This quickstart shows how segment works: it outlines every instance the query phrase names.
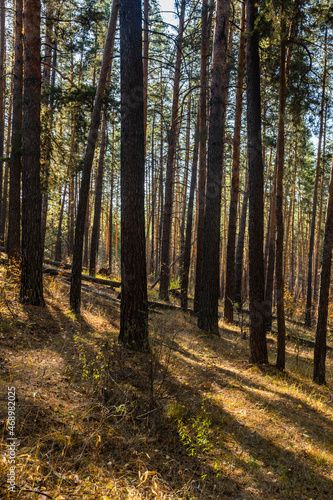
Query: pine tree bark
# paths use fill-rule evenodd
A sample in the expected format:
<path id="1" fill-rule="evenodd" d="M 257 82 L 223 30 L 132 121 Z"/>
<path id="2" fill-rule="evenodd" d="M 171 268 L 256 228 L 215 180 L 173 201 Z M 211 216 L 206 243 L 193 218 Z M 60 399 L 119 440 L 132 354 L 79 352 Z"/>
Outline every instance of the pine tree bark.
<path id="1" fill-rule="evenodd" d="M 247 13 L 246 18 L 247 35 L 246 52 L 247 84 L 247 123 L 248 145 L 249 191 L 249 305 L 250 327 L 250 363 L 268 363 L 267 345 L 264 324 L 263 310 L 264 300 L 264 273 L 263 250 L 263 171 L 261 129 L 260 65 L 259 54 L 259 36 L 255 26 L 258 13 L 255 0 L 246 0 Z"/>
<path id="2" fill-rule="evenodd" d="M 324 239 L 321 266 L 321 274 L 319 298 L 318 306 L 316 334 L 314 354 L 314 363 L 313 380 L 319 384 L 326 384 L 325 376 L 326 346 L 327 326 L 329 295 L 331 280 L 331 270 L 333 239 L 333 158 L 332 164 L 328 198 Z"/>
<path id="3" fill-rule="evenodd" d="M 209 125 L 207 175 L 206 203 L 205 212 L 204 235 L 203 272 L 202 285 L 198 318 L 198 326 L 211 335 L 219 335 L 218 328 L 219 269 L 219 257 L 221 202 L 223 145 L 226 105 L 226 92 L 229 80 L 227 71 L 230 6 L 230 1 L 222 0 L 216 0 L 216 18 L 213 51 L 211 91 Z"/>
<path id="4" fill-rule="evenodd" d="M 321 154 L 323 131 L 324 111 L 326 88 L 327 57 L 326 53 L 327 45 L 327 28 L 326 26 L 325 39 L 325 47 L 323 77 L 320 118 L 320 125 L 318 145 L 317 161 L 314 190 L 311 222 L 308 257 L 307 289 L 305 321 L 304 325 L 310 328 L 311 324 L 312 294 L 312 276 L 313 258 L 314 244 L 315 230 L 317 207 L 318 191 L 319 175 L 321 160 Z"/>
<path id="5" fill-rule="evenodd" d="M 0 0 L 0 221 L 2 217 L 3 203 L 3 195 L 2 191 L 3 185 L 3 169 L 4 145 L 5 123 L 5 88 L 6 84 L 5 71 L 5 57 L 6 53 L 5 30 L 5 0 Z M 4 242 L 4 234 L 0 232 L 0 245 L 3 246 Z"/>
<path id="6" fill-rule="evenodd" d="M 121 276 L 122 286 L 120 328 L 119 341 L 127 348 L 144 352 L 149 350 L 148 329 L 148 311 L 145 240 L 144 185 L 145 158 L 144 145 L 144 112 L 143 89 L 142 41 L 141 18 L 141 0 L 121 0 L 120 7 L 120 45 L 121 67 L 121 216 Z"/>
<path id="7" fill-rule="evenodd" d="M 278 369 L 285 370 L 285 324 L 284 301 L 284 285 L 283 262 L 284 234 L 283 211 L 283 176 L 284 170 L 285 116 L 286 90 L 286 45 L 284 29 L 284 22 L 282 19 L 280 50 L 280 69 L 279 92 L 279 124 L 277 150 L 277 177 L 276 200 L 276 225 L 277 229 L 276 242 L 276 280 L 277 302 L 277 320 L 278 326 L 277 349 L 277 360 L 276 364 Z"/>
<path id="8" fill-rule="evenodd" d="M 193 154 L 191 177 L 188 207 L 187 216 L 186 233 L 184 247 L 184 252 L 182 262 L 181 289 L 181 306 L 183 310 L 187 310 L 188 306 L 188 288 L 191 254 L 191 246 L 192 230 L 193 216 L 194 200 L 197 177 L 198 151 L 199 146 L 198 135 L 198 119 L 197 121 Z"/>
<path id="9" fill-rule="evenodd" d="M 24 0 L 24 86 L 23 119 L 22 190 L 22 247 L 20 299 L 22 303 L 38 306 L 44 306 L 43 289 L 41 232 L 41 207 L 40 172 L 40 133 L 41 73 L 40 38 L 40 0 Z"/>
<path id="10" fill-rule="evenodd" d="M 248 179 L 248 169 L 246 173 L 245 189 L 243 198 L 241 215 L 240 220 L 238 237 L 237 242 L 235 262 L 235 271 L 234 298 L 234 302 L 237 308 L 241 310 L 243 301 L 242 296 L 242 286 L 244 251 L 245 238 L 246 224 L 248 205 L 249 192 Z"/>
<path id="11" fill-rule="evenodd" d="M 185 7 L 186 1 L 182 0 L 181 4 L 177 43 L 177 49 L 174 78 L 173 97 L 171 116 L 171 126 L 168 139 L 168 150 L 165 187 L 165 200 L 163 216 L 162 238 L 161 247 L 161 271 L 159 297 L 163 300 L 169 301 L 170 265 L 170 248 L 172 220 L 172 214 L 174 187 L 175 163 L 176 150 L 179 133 L 178 113 L 179 101 L 180 73 L 182 57 L 183 37 L 185 13 Z"/>
<path id="12" fill-rule="evenodd" d="M 90 254 L 90 261 L 89 272 L 90 276 L 95 276 L 96 272 L 96 260 L 97 256 L 99 239 L 100 227 L 100 223 L 102 203 L 103 180 L 104 174 L 104 161 L 106 145 L 106 118 L 104 113 L 102 122 L 101 137 L 100 151 L 95 195 L 94 217 L 91 237 Z"/>
<path id="13" fill-rule="evenodd" d="M 70 295 L 70 306 L 74 312 L 80 313 L 81 293 L 81 277 L 82 269 L 83 241 L 90 182 L 90 177 L 100 121 L 103 100 L 107 77 L 111 61 L 111 56 L 113 48 L 119 7 L 119 0 L 113 0 L 107 36 L 105 44 L 101 69 L 95 100 L 86 150 L 85 154 L 77 217 L 76 224 L 73 257 L 73 265 Z"/>
<path id="14" fill-rule="evenodd" d="M 201 292 L 202 278 L 204 231 L 205 203 L 207 168 L 206 152 L 207 134 L 207 66 L 209 54 L 209 45 L 210 37 L 208 19 L 208 0 L 202 0 L 201 25 L 201 56 L 200 79 L 199 121 L 199 167 L 198 190 L 198 213 L 197 236 L 197 256 L 196 263 L 194 307 L 194 312 L 198 313 L 199 309 Z"/>
<path id="15" fill-rule="evenodd" d="M 237 215 L 239 191 L 239 172 L 240 150 L 241 124 L 243 97 L 243 86 L 245 62 L 245 3 L 242 4 L 241 25 L 241 30 L 239 46 L 238 61 L 237 87 L 236 94 L 234 131 L 232 169 L 232 176 L 230 202 L 227 249 L 226 264 L 225 297 L 224 310 L 224 319 L 228 322 L 233 322 L 233 308 L 235 271 L 235 249 L 236 237 Z"/>

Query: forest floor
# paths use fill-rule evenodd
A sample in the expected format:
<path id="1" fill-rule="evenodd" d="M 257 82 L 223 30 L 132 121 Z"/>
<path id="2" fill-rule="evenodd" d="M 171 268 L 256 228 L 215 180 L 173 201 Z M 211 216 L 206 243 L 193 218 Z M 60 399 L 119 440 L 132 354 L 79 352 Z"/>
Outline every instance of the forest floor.
<path id="1" fill-rule="evenodd" d="M 46 307 L 41 309 L 18 303 L 18 286 L 14 278 L 6 278 L 6 267 L 0 267 L 0 413 L 2 454 L 0 460 L 0 498 L 47 499 L 208 499 L 256 500 L 263 499 L 323 500 L 333 498 L 333 362 L 332 349 L 327 354 L 327 387 L 321 387 L 311 382 L 313 349 L 293 340 L 287 341 L 287 367 L 284 374 L 274 368 L 276 353 L 276 335 L 268 335 L 270 365 L 259 368 L 248 364 L 248 342 L 242 339 L 239 327 L 220 323 L 220 338 L 210 338 L 197 328 L 195 317 L 177 310 L 158 310 L 150 313 L 151 354 L 140 354 L 127 351 L 118 345 L 119 303 L 83 290 L 81 316 L 77 317 L 69 310 L 69 285 L 57 277 L 44 277 Z M 10 497 L 6 481 L 9 466 L 6 454 L 8 431 L 6 424 L 8 387 L 16 387 L 16 493 Z M 288 333 L 314 340 L 314 332 L 288 322 Z M 91 290 L 117 297 L 109 290 L 95 285 Z"/>

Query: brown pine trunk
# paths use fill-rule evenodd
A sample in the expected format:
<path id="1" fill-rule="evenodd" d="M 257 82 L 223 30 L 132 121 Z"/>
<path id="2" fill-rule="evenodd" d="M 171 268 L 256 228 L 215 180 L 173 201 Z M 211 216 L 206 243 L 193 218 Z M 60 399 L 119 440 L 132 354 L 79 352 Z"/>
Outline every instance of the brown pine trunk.
<path id="1" fill-rule="evenodd" d="M 309 244 L 308 259 L 307 289 L 305 321 L 305 326 L 310 327 L 311 323 L 312 295 L 312 278 L 313 256 L 314 246 L 315 228 L 317 207 L 319 175 L 321 160 L 321 154 L 323 131 L 325 98 L 326 90 L 326 82 L 327 60 L 326 52 L 327 46 L 327 26 L 326 28 L 325 36 L 324 63 L 322 91 L 320 119 L 320 125 L 318 145 L 317 160 L 316 172 L 314 189 L 313 200 L 312 213 Z"/>
<path id="2" fill-rule="evenodd" d="M 234 273 L 235 267 L 235 249 L 236 237 L 237 215 L 239 192 L 239 172 L 240 150 L 241 122 L 243 103 L 243 86 L 245 62 L 245 3 L 242 4 L 241 25 L 241 31 L 239 44 L 237 86 L 236 94 L 234 132 L 233 147 L 232 174 L 229 217 L 226 268 L 224 315 L 224 319 L 228 322 L 233 322 L 233 317 L 234 283 L 235 277 Z"/>
<path id="3" fill-rule="evenodd" d="M 213 52 L 210 110 L 209 121 L 206 204 L 205 211 L 203 265 L 202 284 L 198 317 L 198 326 L 211 335 L 219 335 L 218 326 L 219 271 L 221 199 L 222 177 L 222 164 L 224 144 L 224 135 L 226 104 L 226 92 L 229 81 L 227 68 L 228 56 L 228 42 L 230 7 L 230 1 L 216 0 L 216 19 Z"/>
<path id="4" fill-rule="evenodd" d="M 95 190 L 95 198 L 94 215 L 92 231 L 91 237 L 90 254 L 90 261 L 89 272 L 90 276 L 95 276 L 96 272 L 96 261 L 97 257 L 99 240 L 100 228 L 100 223 L 102 204 L 103 179 L 104 177 L 104 161 L 106 145 L 106 119 L 105 114 L 103 116 L 101 132 L 101 139 L 99 160 L 98 167 L 97 180 Z"/>
<path id="5" fill-rule="evenodd" d="M 148 328 L 148 315 L 145 234 L 144 189 L 145 158 L 144 145 L 144 112 L 143 89 L 142 44 L 141 15 L 141 0 L 120 0 L 120 45 L 121 67 L 121 211 L 121 280 L 122 284 L 120 328 L 119 341 L 126 347 L 134 350 L 143 351 L 149 351 Z M 137 99 L 133 100 L 133 88 Z"/>
<path id="6" fill-rule="evenodd" d="M 114 0 L 112 6 L 107 36 L 105 44 L 101 69 L 95 100 L 86 150 L 85 154 L 77 217 L 75 232 L 75 238 L 73 256 L 73 265 L 70 296 L 70 303 L 72 310 L 78 313 L 80 312 L 81 292 L 81 279 L 82 265 L 83 241 L 90 182 L 91 171 L 96 143 L 100 121 L 103 98 L 109 69 L 111 62 L 111 57 L 113 49 L 116 28 L 119 6 L 119 0 Z"/>
<path id="7" fill-rule="evenodd" d="M 286 86 L 286 44 L 284 30 L 284 23 L 282 19 L 281 33 L 280 54 L 280 69 L 279 92 L 279 124 L 277 150 L 277 178 L 276 201 L 276 225 L 277 229 L 276 244 L 276 282 L 277 304 L 277 320 L 278 326 L 277 349 L 277 368 L 281 370 L 285 370 L 285 325 L 284 302 L 284 286 L 283 263 L 284 234 L 283 213 L 283 183 L 284 161 L 284 144 L 285 140 L 284 136 L 285 122 Z M 283 10 L 281 14 L 283 17 Z"/>
<path id="8" fill-rule="evenodd" d="M 321 384 L 325 384 L 325 371 L 326 349 L 327 321 L 328 313 L 329 295 L 331 280 L 331 268 L 333 241 L 333 160 L 332 163 L 331 175 L 329 189 L 329 194 L 327 206 L 325 232 L 321 265 L 321 277 L 319 298 L 317 318 L 316 336 L 314 354 L 314 364 L 313 381 Z"/>
<path id="9" fill-rule="evenodd" d="M 196 253 L 197 251 L 196 268 L 196 272 L 194 304 L 194 310 L 197 314 L 199 310 L 202 279 L 203 253 L 204 224 L 205 212 L 205 201 L 207 168 L 206 161 L 207 125 L 207 68 L 209 53 L 210 30 L 208 20 L 208 0 L 203 0 L 202 4 L 201 21 L 201 56 L 200 79 L 199 121 L 199 158 L 198 193 L 198 215 Z"/>
<path id="10" fill-rule="evenodd" d="M 188 289 L 191 254 L 191 246 L 192 228 L 193 216 L 194 200 L 197 174 L 198 152 L 199 145 L 198 136 L 198 119 L 195 134 L 195 140 L 193 153 L 191 177 L 190 189 L 189 196 L 187 216 L 186 233 L 184 245 L 184 252 L 182 262 L 181 291 L 181 306 L 183 310 L 187 310 L 188 306 Z"/>
<path id="11" fill-rule="evenodd" d="M 16 0 L 15 15 L 15 54 L 13 92 L 13 105 L 12 128 L 11 145 L 10 168 L 9 203 L 8 227 L 7 250 L 9 260 L 20 258 L 20 234 L 21 212 L 20 187 L 22 163 L 22 106 L 23 84 L 23 0 Z"/>
<path id="12" fill-rule="evenodd" d="M 171 126 L 168 139 L 168 150 L 165 187 L 165 200 L 163 216 L 162 238 L 161 247 L 161 269 L 159 297 L 164 300 L 169 301 L 170 266 L 170 252 L 173 202 L 174 188 L 175 164 L 176 149 L 179 135 L 179 125 L 178 120 L 180 73 L 182 57 L 183 35 L 184 27 L 185 9 L 186 1 L 182 0 L 181 4 L 177 43 L 177 49 L 174 78 L 173 97 L 171 116 Z"/>
<path id="13" fill-rule="evenodd" d="M 113 242 L 113 209 L 114 187 L 114 149 L 115 145 L 114 140 L 114 135 L 115 127 L 113 123 L 112 134 L 112 146 L 111 165 L 111 169 L 110 192 L 110 200 L 109 223 L 109 254 L 108 258 L 109 264 L 109 272 L 111 275 L 113 268 L 112 264 Z"/>
<path id="14" fill-rule="evenodd" d="M 61 262 L 62 258 L 62 226 L 64 207 L 66 196 L 67 185 L 65 185 L 63 196 L 61 198 L 61 188 L 60 191 L 60 195 L 59 199 L 60 209 L 58 227 L 56 243 L 55 248 L 55 260 L 59 262 Z"/>
<path id="15" fill-rule="evenodd" d="M 6 44 L 5 39 L 5 0 L 0 0 L 0 222 L 2 218 L 3 204 L 3 196 L 2 192 L 3 184 L 3 170 L 4 144 L 5 120 L 5 87 L 6 85 L 5 68 Z M 3 246 L 4 242 L 4 236 L 3 231 L 0 234 L 0 245 Z"/>
<path id="16" fill-rule="evenodd" d="M 143 84 L 144 106 L 144 124 L 145 146 L 146 151 L 146 140 L 147 120 L 148 98 L 148 65 L 149 59 L 148 61 L 149 51 L 149 0 L 144 0 L 143 5 L 144 26 L 143 43 Z"/>
<path id="17" fill-rule="evenodd" d="M 241 217 L 240 216 L 239 232 L 237 242 L 235 261 L 235 269 L 234 300 L 235 306 L 241 310 L 243 301 L 242 296 L 242 280 L 244 265 L 243 267 L 243 262 L 246 225 L 248 202 L 249 195 L 248 176 L 248 169 L 246 173 L 245 189 L 243 199 Z"/>
<path id="18" fill-rule="evenodd" d="M 40 129 L 41 76 L 40 35 L 40 0 L 24 0 L 24 87 L 23 120 L 22 189 L 22 247 L 20 299 L 22 303 L 38 306 L 44 306 L 43 289 L 42 262 L 41 229 L 41 207 L 40 172 Z"/>
<path id="19" fill-rule="evenodd" d="M 247 14 L 247 24 L 246 64 L 247 70 L 247 122 L 249 181 L 249 305 L 250 327 L 250 363 L 268 363 L 267 345 L 264 324 L 263 310 L 264 300 L 264 273 L 263 250 L 263 172 L 261 130 L 260 70 L 259 51 L 259 36 L 255 24 L 258 14 L 255 0 L 246 0 Z"/>

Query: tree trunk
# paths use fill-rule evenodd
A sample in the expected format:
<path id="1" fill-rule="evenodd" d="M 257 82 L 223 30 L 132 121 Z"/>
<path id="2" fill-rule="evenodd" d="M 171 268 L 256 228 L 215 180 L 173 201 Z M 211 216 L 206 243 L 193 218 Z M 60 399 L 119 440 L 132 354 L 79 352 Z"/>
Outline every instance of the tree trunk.
<path id="1" fill-rule="evenodd" d="M 90 177 L 100 120 L 103 99 L 109 67 L 110 67 L 115 35 L 119 6 L 119 0 L 113 0 L 107 36 L 105 44 L 101 69 L 100 74 L 91 121 L 87 147 L 85 153 L 83 170 L 75 232 L 75 237 L 73 257 L 73 270 L 71 283 L 70 300 L 70 304 L 73 312 L 80 313 L 81 291 L 81 279 L 82 265 L 83 241 L 90 182 Z"/>
<path id="2" fill-rule="evenodd" d="M 174 78 L 173 97 L 171 116 L 171 128 L 169 132 L 168 143 L 168 150 L 165 189 L 165 203 L 164 207 L 163 220 L 161 254 L 161 272 L 159 298 L 168 301 L 169 297 L 170 267 L 169 268 L 170 258 L 170 248 L 172 217 L 173 196 L 174 186 L 175 164 L 176 147 L 178 141 L 179 129 L 178 117 L 179 99 L 180 73 L 182 56 L 183 36 L 184 26 L 185 10 L 186 0 L 181 0 L 181 6 L 178 33 L 177 42 L 177 51 Z"/>
<path id="3" fill-rule="evenodd" d="M 96 273 L 96 260 L 98 251 L 98 247 L 100 228 L 100 223 L 102 203 L 103 180 L 104 174 L 104 161 L 106 145 L 106 118 L 104 113 L 102 124 L 101 137 L 100 154 L 99 159 L 97 179 L 95 191 L 95 199 L 94 216 L 92 232 L 91 238 L 90 253 L 90 261 L 89 274 L 94 277 Z"/>
<path id="4" fill-rule="evenodd" d="M 144 135 L 143 69 L 142 60 L 141 0 L 122 0 L 120 4 L 120 44 L 121 66 L 121 221 L 121 276 L 122 286 L 120 328 L 119 341 L 126 347 L 134 350 L 143 351 L 149 351 L 148 326 L 147 280 L 146 271 L 144 195 L 144 176 L 145 168 Z"/>
<path id="5" fill-rule="evenodd" d="M 226 267 L 225 293 L 224 314 L 224 319 L 228 322 L 233 322 L 233 309 L 235 270 L 235 248 L 236 238 L 237 216 L 239 189 L 239 170 L 240 150 L 241 124 L 243 97 L 243 86 L 245 62 L 245 3 L 242 4 L 241 25 L 241 31 L 239 44 L 237 85 L 236 96 L 233 149 L 232 170 L 232 177 L 230 199 L 230 204 L 227 248 Z"/>
<path id="6" fill-rule="evenodd" d="M 195 134 L 195 138 L 193 154 L 191 179 L 188 206 L 187 217 L 186 234 L 184 246 L 184 253 L 182 261 L 181 291 L 181 306 L 183 310 L 187 310 L 188 306 L 188 288 L 190 264 L 191 250 L 192 225 L 193 219 L 193 212 L 196 183 L 197 174 L 198 152 L 199 145 L 198 136 L 198 119 Z"/>
<path id="7" fill-rule="evenodd" d="M 222 176 L 223 143 L 226 107 L 226 91 L 229 79 L 227 70 L 230 5 L 230 0 L 217 0 L 216 7 L 216 21 L 214 38 L 213 53 L 210 108 L 208 148 L 207 177 L 206 202 L 204 229 L 203 275 L 198 320 L 198 327 L 212 335 L 219 335 L 218 328 L 219 267 L 219 254 Z"/>
<path id="8" fill-rule="evenodd" d="M 327 54 L 326 56 L 327 44 L 327 28 L 326 26 L 325 39 L 325 46 L 323 78 L 321 103 L 320 120 L 320 125 L 318 145 L 317 160 L 316 172 L 314 189 L 313 200 L 312 214 L 310 231 L 310 235 L 308 257 L 307 293 L 306 302 L 305 322 L 305 326 L 310 327 L 311 323 L 312 295 L 312 277 L 313 255 L 314 246 L 315 228 L 317 208 L 318 190 L 319 175 L 321 160 L 321 150 L 323 133 L 324 111 L 326 88 Z"/>
<path id="9" fill-rule="evenodd" d="M 243 199 L 241 216 L 240 218 L 239 231 L 236 250 L 235 265 L 234 303 L 238 309 L 241 309 L 243 301 L 242 296 L 242 289 L 243 263 L 244 247 L 246 226 L 247 212 L 249 194 L 248 177 L 248 169 L 246 173 L 245 189 Z"/>
<path id="10" fill-rule="evenodd" d="M 197 251 L 195 282 L 194 311 L 198 313 L 199 309 L 202 279 L 203 253 L 204 225 L 205 211 L 206 178 L 207 176 L 206 154 L 207 132 L 207 68 L 209 52 L 210 33 L 208 19 L 208 0 L 203 0 L 202 4 L 201 21 L 201 56 L 200 79 L 199 121 L 199 167 L 198 190 L 198 215 L 196 252 Z"/>
<path id="11" fill-rule="evenodd" d="M 277 320 L 278 326 L 277 349 L 277 368 L 281 370 L 285 370 L 285 325 L 284 302 L 284 286 L 283 263 L 284 234 L 283 213 L 283 183 L 284 161 L 284 146 L 285 140 L 284 136 L 285 126 L 286 81 L 286 45 L 284 29 L 284 22 L 282 18 L 281 25 L 280 62 L 279 99 L 279 124 L 277 150 L 277 177 L 276 200 L 276 225 L 277 229 L 276 244 L 276 281 L 277 303 Z M 282 10 L 281 16 L 285 15 Z"/>
<path id="12" fill-rule="evenodd" d="M 63 217 L 64 207 L 66 196 L 67 185 L 65 185 L 63 196 L 61 198 L 61 189 L 60 192 L 60 210 L 58 226 L 57 237 L 55 249 L 55 260 L 60 262 L 62 259 L 62 223 Z"/>
<path id="13" fill-rule="evenodd" d="M 15 25 L 15 54 L 13 92 L 13 105 L 12 128 L 11 145 L 10 168 L 9 203 L 7 251 L 9 260 L 15 260 L 19 259 L 20 253 L 20 232 L 21 212 L 20 208 L 21 204 L 20 193 L 21 172 L 22 166 L 22 106 L 23 84 L 23 0 L 16 0 Z"/>
<path id="14" fill-rule="evenodd" d="M 314 354 L 314 363 L 313 380 L 319 384 L 325 384 L 325 371 L 326 349 L 327 321 L 328 314 L 329 294 L 331 279 L 331 269 L 333 238 L 333 157 L 329 190 L 329 195 L 327 205 L 326 221 L 321 267 L 321 277 L 318 308 L 315 345 Z"/>
<path id="15" fill-rule="evenodd" d="M 22 192 L 22 249 L 21 272 L 21 283 L 20 296 L 22 303 L 38 306 L 44 306 L 43 289 L 41 231 L 41 207 L 40 172 L 40 129 L 41 77 L 40 34 L 40 0 L 24 0 L 24 90 L 23 117 Z"/>
<path id="16" fill-rule="evenodd" d="M 263 310 L 264 300 L 264 273 L 263 250 L 263 171 L 261 129 L 260 69 L 259 52 L 259 36 L 255 26 L 258 14 L 255 0 L 246 0 L 247 16 L 247 37 L 246 56 L 247 78 L 247 123 L 248 145 L 249 191 L 249 305 L 250 327 L 250 363 L 268 363 L 267 345 L 264 324 Z"/>
<path id="17" fill-rule="evenodd" d="M 111 165 L 111 169 L 110 192 L 110 200 L 109 223 L 109 273 L 112 274 L 112 260 L 113 244 L 112 246 L 113 240 L 113 205 L 114 183 L 114 146 L 115 148 L 114 139 L 114 135 L 115 127 L 113 123 L 112 134 L 112 146 Z"/>
<path id="18" fill-rule="evenodd" d="M 3 170 L 4 144 L 5 122 L 5 88 L 6 84 L 5 61 L 6 52 L 5 29 L 5 0 L 0 0 L 0 221 L 2 217 L 3 203 L 3 196 L 2 192 L 3 182 Z M 0 234 L 0 245 L 3 246 L 4 242 L 4 235 L 2 231 Z"/>

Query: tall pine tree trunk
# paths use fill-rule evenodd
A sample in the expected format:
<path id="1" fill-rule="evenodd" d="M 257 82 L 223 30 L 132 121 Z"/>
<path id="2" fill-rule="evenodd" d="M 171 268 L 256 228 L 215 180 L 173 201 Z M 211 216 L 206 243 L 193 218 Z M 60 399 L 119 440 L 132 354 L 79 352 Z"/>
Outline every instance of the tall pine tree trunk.
<path id="1" fill-rule="evenodd" d="M 104 161 L 106 145 L 106 118 L 104 113 L 102 122 L 101 139 L 99 160 L 96 186 L 95 193 L 95 198 L 94 215 L 92 231 L 91 237 L 90 254 L 90 259 L 89 274 L 94 277 L 96 273 L 96 261 L 98 250 L 99 237 L 100 229 L 100 223 L 102 204 L 103 179 L 104 175 Z"/>
<path id="2" fill-rule="evenodd" d="M 178 33 L 177 42 L 177 49 L 174 78 L 173 97 L 171 116 L 171 126 L 168 139 L 168 150 L 165 187 L 165 200 L 163 216 L 161 251 L 161 270 L 159 298 L 169 301 L 170 266 L 169 268 L 170 258 L 170 251 L 173 201 L 175 168 L 175 160 L 179 131 L 178 113 L 179 103 L 180 74 L 182 55 L 183 37 L 186 0 L 181 0 L 181 6 Z"/>
<path id="3" fill-rule="evenodd" d="M 121 67 L 121 222 L 121 279 L 122 283 L 120 329 L 119 340 L 125 347 L 143 352 L 149 350 L 148 329 L 148 311 L 145 240 L 144 185 L 145 160 L 144 143 L 144 112 L 143 89 L 142 42 L 141 17 L 141 0 L 121 0 L 120 7 L 120 45 Z"/>
<path id="4" fill-rule="evenodd" d="M 317 207 L 319 175 L 321 160 L 321 152 L 323 132 L 324 115 L 324 111 L 326 88 L 327 57 L 326 53 L 327 47 L 327 28 L 326 26 L 325 39 L 325 47 L 323 76 L 320 121 L 320 125 L 318 145 L 317 160 L 313 200 L 311 224 L 310 231 L 310 235 L 308 257 L 307 291 L 305 319 L 305 326 L 310 327 L 311 323 L 312 295 L 312 278 L 313 256 L 314 246 L 315 228 Z"/>
<path id="5" fill-rule="evenodd" d="M 249 193 L 248 178 L 248 169 L 246 173 L 245 189 L 243 198 L 241 215 L 240 219 L 239 230 L 236 249 L 235 264 L 235 269 L 234 276 L 235 274 L 234 295 L 234 302 L 237 308 L 241 310 L 243 301 L 242 296 L 242 280 L 244 267 L 243 264 L 246 224 L 248 204 Z"/>
<path id="6" fill-rule="evenodd" d="M 329 189 L 329 195 L 327 205 L 325 232 L 323 246 L 321 276 L 319 299 L 318 308 L 316 334 L 314 354 L 314 362 L 313 381 L 321 384 L 325 384 L 325 371 L 326 349 L 327 321 L 328 313 L 329 295 L 331 280 L 331 268 L 333 241 L 333 158 L 332 161 L 332 165 Z"/>
<path id="7" fill-rule="evenodd" d="M 284 29 L 284 21 L 282 18 L 281 25 L 280 62 L 279 99 L 279 125 L 277 149 L 277 177 L 276 200 L 276 225 L 277 229 L 276 244 L 276 278 L 277 300 L 277 318 L 278 328 L 277 351 L 277 368 L 281 370 L 285 369 L 285 325 L 284 302 L 284 286 L 283 263 L 284 234 L 283 213 L 283 183 L 284 161 L 284 144 L 285 140 L 284 136 L 285 122 L 286 86 L 286 45 Z M 284 15 L 282 10 L 281 16 Z"/>
<path id="8" fill-rule="evenodd" d="M 41 90 L 41 66 L 40 43 L 40 0 L 24 0 L 24 90 L 23 117 L 22 192 L 22 249 L 21 272 L 21 283 L 20 296 L 22 303 L 38 306 L 44 306 L 43 289 L 41 232 L 41 202 L 42 204 L 40 185 L 40 133 L 41 129 L 40 118 Z"/>
<path id="9" fill-rule="evenodd" d="M 202 279 L 203 253 L 204 226 L 205 210 L 205 201 L 207 168 L 206 161 L 207 125 L 207 67 L 209 52 L 209 44 L 210 38 L 208 18 L 208 0 L 203 0 L 202 4 L 201 23 L 201 56 L 200 79 L 199 121 L 199 168 L 198 191 L 198 213 L 197 236 L 197 250 L 195 291 L 194 302 L 194 310 L 197 314 L 199 310 Z"/>
<path id="10" fill-rule="evenodd" d="M 249 305 L 250 327 L 250 363 L 268 363 L 267 345 L 265 333 L 263 312 L 264 298 L 264 273 L 263 250 L 263 166 L 262 155 L 261 128 L 260 68 L 259 53 L 259 36 L 255 25 L 258 14 L 255 0 L 246 0 L 247 14 L 247 33 L 246 56 L 247 80 L 247 123 L 248 145 L 249 191 Z"/>
<path id="11" fill-rule="evenodd" d="M 2 217 L 3 203 L 3 195 L 2 191 L 3 185 L 3 168 L 4 164 L 3 160 L 4 154 L 4 144 L 5 122 L 5 87 L 6 83 L 5 66 L 6 45 L 5 36 L 5 0 L 0 0 L 0 221 Z M 0 245 L 4 245 L 4 235 L 2 231 L 0 234 Z"/>
<path id="12" fill-rule="evenodd" d="M 111 61 L 111 56 L 113 49 L 119 6 L 119 0 L 114 0 L 112 6 L 107 36 L 105 44 L 101 69 L 95 100 L 86 150 L 85 154 L 77 217 L 76 223 L 71 284 L 70 299 L 70 303 L 72 310 L 78 313 L 80 312 L 81 294 L 81 282 L 83 243 L 87 207 L 90 183 L 90 177 L 100 121 L 102 105 L 107 77 Z"/>
<path id="13" fill-rule="evenodd" d="M 228 235 L 226 266 L 225 295 L 224 311 L 224 319 L 229 322 L 233 321 L 234 280 L 235 258 L 236 229 L 237 223 L 237 215 L 239 191 L 239 172 L 240 150 L 241 124 L 243 97 L 243 86 L 245 62 L 245 3 L 242 4 L 241 25 L 241 30 L 239 46 L 238 61 L 238 70 L 237 81 L 235 118 L 234 127 L 233 152 L 232 167 L 232 178 L 230 200 Z"/>
<path id="14" fill-rule="evenodd" d="M 217 0 L 216 7 L 216 19 L 213 50 L 211 93 L 209 123 L 207 178 L 206 200 L 204 230 L 204 244 L 202 284 L 200 302 L 198 314 L 198 327 L 212 335 L 219 335 L 218 328 L 219 267 L 220 229 L 222 174 L 223 145 L 226 107 L 226 92 L 229 78 L 227 69 L 230 4 L 230 0 Z"/>

